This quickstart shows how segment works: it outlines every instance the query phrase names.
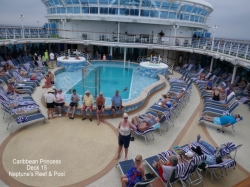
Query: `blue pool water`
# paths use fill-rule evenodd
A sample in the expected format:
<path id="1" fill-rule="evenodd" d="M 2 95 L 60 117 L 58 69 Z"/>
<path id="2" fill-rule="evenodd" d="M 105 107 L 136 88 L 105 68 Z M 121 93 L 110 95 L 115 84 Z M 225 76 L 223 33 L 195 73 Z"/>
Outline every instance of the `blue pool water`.
<path id="1" fill-rule="evenodd" d="M 133 71 L 133 68 L 110 67 L 103 66 L 101 66 L 100 69 L 100 90 L 106 97 L 111 98 L 114 94 L 116 90 L 119 90 L 119 93 L 123 99 L 127 99 L 129 98 L 131 83 Z M 91 75 L 86 76 L 85 79 L 84 83 L 85 85 L 83 90 L 83 82 L 81 79 L 75 86 L 74 84 L 73 89 L 76 89 L 77 93 L 81 95 L 87 90 L 90 90 L 90 92 L 93 92 L 93 84 L 94 75 L 89 74 Z M 71 90 L 71 91 L 66 92 L 71 94 L 72 89 Z M 124 90 L 127 86 L 128 90 Z"/>
<path id="2" fill-rule="evenodd" d="M 138 65 L 134 64 L 126 65 L 125 69 L 122 62 L 93 62 L 92 65 L 95 66 L 100 66 L 100 83 L 101 81 L 100 87 L 100 91 L 104 93 L 104 97 L 106 98 L 106 106 L 111 106 L 111 97 L 115 94 L 115 90 L 119 90 L 124 102 L 130 101 L 134 99 L 139 96 L 143 89 L 159 80 L 155 78 L 144 77 L 139 74 Z M 85 91 L 82 88 L 82 71 L 81 70 L 74 72 L 63 72 L 56 75 L 56 82 L 55 84 L 56 88 L 61 88 L 65 94 L 66 101 L 70 103 L 70 95 L 68 91 L 70 89 L 76 89 L 78 94 L 82 97 L 82 93 Z M 126 91 L 122 91 L 126 87 L 130 89 Z"/>

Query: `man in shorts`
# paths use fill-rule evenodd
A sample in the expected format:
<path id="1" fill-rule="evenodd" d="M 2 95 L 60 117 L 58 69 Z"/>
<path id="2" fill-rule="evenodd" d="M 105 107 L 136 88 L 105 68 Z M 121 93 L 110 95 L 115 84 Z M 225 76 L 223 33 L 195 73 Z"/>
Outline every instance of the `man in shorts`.
<path id="1" fill-rule="evenodd" d="M 54 64 L 55 56 L 53 52 L 51 50 L 50 56 L 49 54 L 50 60 L 52 67 L 55 67 L 53 66 Z"/>
<path id="2" fill-rule="evenodd" d="M 103 94 L 101 91 L 99 94 L 99 97 L 97 97 L 96 102 L 96 111 L 97 121 L 97 125 L 101 124 L 100 123 L 99 116 L 100 112 L 101 114 L 102 112 L 103 122 L 105 122 L 105 113 L 104 115 L 105 111 L 105 97 L 104 99 Z"/>
<path id="3" fill-rule="evenodd" d="M 116 92 L 114 96 L 113 96 L 111 100 L 112 102 L 112 117 L 114 117 L 116 109 L 117 110 L 121 110 L 123 115 L 124 111 L 124 109 L 122 105 L 122 99 L 120 95 L 119 96 L 119 92 L 117 89 Z"/>
<path id="4" fill-rule="evenodd" d="M 45 102 L 47 106 L 48 112 L 47 110 L 48 118 L 49 119 L 50 119 L 50 115 L 51 115 L 51 119 L 55 118 L 54 117 L 53 115 L 54 109 L 54 103 L 56 100 L 54 93 L 54 91 L 52 88 L 51 91 L 50 89 L 46 95 L 45 93 Z"/>
<path id="5" fill-rule="evenodd" d="M 89 90 L 88 89 L 85 93 L 85 96 L 84 94 L 82 101 L 83 99 L 83 108 L 82 106 L 81 111 L 83 116 L 82 120 L 85 120 L 86 119 L 85 112 L 86 110 L 86 113 L 89 109 L 89 120 L 92 121 L 92 110 L 94 99 L 93 101 L 93 96 L 91 95 Z"/>
<path id="6" fill-rule="evenodd" d="M 56 97 L 55 106 L 59 107 L 58 108 L 59 116 L 60 118 L 62 114 L 61 109 L 64 105 L 65 104 L 64 99 L 65 97 L 63 93 L 62 94 L 62 89 L 59 89 L 56 94 Z M 56 109 L 55 107 L 54 114 L 55 114 Z"/>
<path id="7" fill-rule="evenodd" d="M 73 89 L 73 94 L 71 96 L 71 102 L 68 108 L 68 110 L 66 116 L 68 116 L 68 114 L 71 108 L 72 108 L 72 115 L 68 118 L 70 119 L 74 119 L 74 115 L 75 111 L 78 106 L 78 103 L 80 99 L 80 96 L 77 94 L 75 89 Z"/>
<path id="8" fill-rule="evenodd" d="M 240 120 L 240 115 L 238 114 L 233 115 L 235 116 L 230 116 L 224 115 L 220 117 L 212 117 L 205 115 L 204 118 L 206 120 L 214 123 L 215 124 L 223 126 L 221 127 L 223 128 L 233 125 L 237 122 L 236 121 Z M 226 133 L 222 130 L 220 131 L 220 129 L 217 129 L 217 132 Z"/>

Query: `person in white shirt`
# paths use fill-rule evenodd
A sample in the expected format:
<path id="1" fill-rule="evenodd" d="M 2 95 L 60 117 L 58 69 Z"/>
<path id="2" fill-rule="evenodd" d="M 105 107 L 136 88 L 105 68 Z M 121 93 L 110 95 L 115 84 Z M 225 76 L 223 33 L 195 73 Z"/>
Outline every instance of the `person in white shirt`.
<path id="1" fill-rule="evenodd" d="M 57 95 L 56 93 L 56 97 L 55 106 L 56 106 L 58 107 L 59 116 L 60 118 L 62 114 L 61 109 L 64 105 L 65 104 L 64 99 L 65 97 L 63 93 L 62 94 L 62 89 L 59 89 Z M 55 107 L 54 114 L 56 113 L 56 107 Z"/>
<path id="2" fill-rule="evenodd" d="M 55 56 L 53 52 L 52 51 L 49 55 L 52 67 L 53 67 L 54 63 Z"/>
<path id="3" fill-rule="evenodd" d="M 51 115 L 51 119 L 55 118 L 53 114 L 54 110 L 54 103 L 56 100 L 54 93 L 55 92 L 52 88 L 52 90 L 49 90 L 47 94 L 45 94 L 45 102 L 47 103 L 47 107 L 48 111 L 47 110 L 48 118 L 49 119 L 50 119 L 50 115 Z"/>

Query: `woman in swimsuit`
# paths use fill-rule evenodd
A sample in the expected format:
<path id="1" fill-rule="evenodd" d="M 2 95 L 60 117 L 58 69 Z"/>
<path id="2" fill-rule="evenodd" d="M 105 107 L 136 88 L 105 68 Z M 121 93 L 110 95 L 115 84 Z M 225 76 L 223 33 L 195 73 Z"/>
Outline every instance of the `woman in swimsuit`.
<path id="1" fill-rule="evenodd" d="M 121 176 L 121 179 L 122 187 L 130 186 L 134 186 L 137 182 L 141 182 L 143 178 L 145 181 L 146 179 L 144 173 L 144 168 L 142 162 L 142 157 L 141 155 L 137 155 L 135 159 L 135 163 L 134 167 L 133 167 L 129 170 L 127 174 Z"/>

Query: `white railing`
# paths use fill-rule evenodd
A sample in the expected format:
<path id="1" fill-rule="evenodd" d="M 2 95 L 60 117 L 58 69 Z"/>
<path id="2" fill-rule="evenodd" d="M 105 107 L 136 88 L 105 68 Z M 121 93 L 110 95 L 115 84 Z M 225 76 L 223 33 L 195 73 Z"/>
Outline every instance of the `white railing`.
<path id="1" fill-rule="evenodd" d="M 40 38 L 57 39 L 74 40 L 106 42 L 119 43 L 149 44 L 155 45 L 166 46 L 171 46 L 193 48 L 193 49 L 197 48 L 215 52 L 221 53 L 240 58 L 250 60 L 250 48 L 249 50 L 250 41 L 246 41 L 227 39 L 216 39 L 213 41 L 210 39 L 206 39 L 186 37 L 179 37 L 167 36 L 161 37 L 157 35 L 147 34 L 128 34 L 100 32 L 81 31 L 69 30 L 52 29 L 36 28 L 29 28 L 25 27 L 23 30 L 21 27 L 0 27 L 0 40 L 23 39 L 22 34 L 24 31 L 24 38 Z M 210 48 L 213 46 L 213 49 Z"/>

